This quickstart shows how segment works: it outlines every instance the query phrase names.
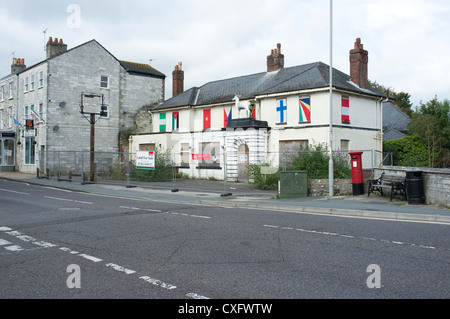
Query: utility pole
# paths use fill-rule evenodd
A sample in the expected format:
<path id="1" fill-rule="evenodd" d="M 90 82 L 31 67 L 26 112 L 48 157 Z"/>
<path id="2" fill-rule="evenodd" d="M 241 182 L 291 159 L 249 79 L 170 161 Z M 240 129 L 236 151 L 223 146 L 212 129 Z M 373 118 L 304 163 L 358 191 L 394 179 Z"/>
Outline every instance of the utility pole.
<path id="1" fill-rule="evenodd" d="M 90 124 L 90 179 L 89 177 L 90 182 L 95 182 L 95 176 L 96 172 L 95 167 L 95 123 L 102 117 L 106 116 L 106 107 L 104 104 L 104 94 L 88 94 L 82 93 L 81 96 L 80 113 L 87 119 Z M 84 98 L 101 98 L 100 112 L 97 113 L 93 112 L 84 112 Z M 96 117 L 98 114 L 99 118 L 97 120 Z M 89 115 L 89 119 L 87 116 L 85 115 Z M 84 172 L 81 173 L 84 174 Z"/>

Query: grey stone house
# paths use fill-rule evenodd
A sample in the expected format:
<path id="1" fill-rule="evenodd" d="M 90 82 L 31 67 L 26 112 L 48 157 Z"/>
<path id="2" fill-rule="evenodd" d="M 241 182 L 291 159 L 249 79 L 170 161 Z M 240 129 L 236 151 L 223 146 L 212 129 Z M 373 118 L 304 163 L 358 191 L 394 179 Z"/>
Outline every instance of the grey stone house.
<path id="1" fill-rule="evenodd" d="M 61 40 L 49 38 L 46 49 L 47 55 L 45 60 L 29 67 L 24 66 L 13 76 L 16 94 L 10 112 L 17 123 L 7 128 L 15 133 L 14 140 L 16 145 L 15 169 L 22 172 L 35 173 L 41 159 L 37 154 L 56 151 L 90 151 L 90 124 L 80 112 L 81 103 L 86 113 L 99 113 L 101 104 L 106 105 L 106 114 L 102 117 L 97 116 L 95 127 L 95 151 L 116 152 L 124 150 L 125 146 L 120 144 L 119 134 L 135 128 L 135 117 L 144 106 L 164 101 L 165 75 L 149 65 L 119 60 L 94 39 L 68 50 L 66 44 Z M 34 129 L 26 128 L 27 120 L 33 120 Z M 81 99 L 86 95 L 92 95 L 96 97 Z M 18 61 L 13 61 L 13 66 Z"/>

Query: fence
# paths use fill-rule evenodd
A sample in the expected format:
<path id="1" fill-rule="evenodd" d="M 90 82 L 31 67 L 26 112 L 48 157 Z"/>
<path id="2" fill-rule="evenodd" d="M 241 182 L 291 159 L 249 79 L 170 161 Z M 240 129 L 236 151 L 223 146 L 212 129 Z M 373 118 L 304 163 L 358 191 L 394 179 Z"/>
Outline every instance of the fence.
<path id="1" fill-rule="evenodd" d="M 266 181 L 272 178 L 276 184 L 277 172 L 296 169 L 306 161 L 310 164 L 320 164 L 318 158 L 322 157 L 322 167 L 315 167 L 314 169 L 326 171 L 326 176 L 321 178 L 328 178 L 328 160 L 323 161 L 328 155 L 328 151 L 301 151 L 263 152 L 250 152 L 244 149 L 239 151 L 231 152 L 220 151 L 216 149 L 210 153 L 202 154 L 192 154 L 188 152 L 170 153 L 156 152 L 155 166 L 154 170 L 144 170 L 136 168 L 136 153 L 111 152 L 69 151 L 47 151 L 38 153 L 39 165 L 37 172 L 38 178 L 49 178 L 58 180 L 84 183 L 101 183 L 116 184 L 131 187 L 138 185 L 142 187 L 158 187 L 175 190 L 181 184 L 191 183 L 208 180 L 213 181 L 223 181 L 223 191 L 227 192 L 228 187 L 227 183 L 236 182 L 256 182 L 254 178 L 262 178 Z M 369 170 L 382 165 L 392 166 L 392 155 L 371 150 L 364 150 L 362 159 L 364 168 Z M 350 174 L 350 157 L 347 151 L 343 152 L 333 152 L 334 165 L 339 174 L 346 171 Z"/>

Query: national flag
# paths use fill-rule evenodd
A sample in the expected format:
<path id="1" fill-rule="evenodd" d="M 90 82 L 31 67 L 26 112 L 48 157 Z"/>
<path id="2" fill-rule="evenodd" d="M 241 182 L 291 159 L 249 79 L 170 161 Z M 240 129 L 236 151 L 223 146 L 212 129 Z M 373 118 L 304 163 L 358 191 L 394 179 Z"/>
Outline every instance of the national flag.
<path id="1" fill-rule="evenodd" d="M 211 109 L 207 109 L 203 110 L 203 129 L 210 129 L 211 127 Z"/>
<path id="2" fill-rule="evenodd" d="M 40 117 L 34 110 L 31 106 L 30 109 L 32 113 L 32 114 L 37 122 L 39 122 L 43 121 Z"/>
<path id="3" fill-rule="evenodd" d="M 13 119 L 15 125 L 22 126 L 20 123 L 21 122 L 18 122 L 13 116 L 9 116 Z"/>
<path id="4" fill-rule="evenodd" d="M 160 118 L 159 122 L 160 126 L 159 128 L 160 132 L 162 132 L 166 131 L 166 113 L 160 113 Z"/>
<path id="5" fill-rule="evenodd" d="M 311 122 L 311 106 L 310 97 L 305 97 L 307 98 L 300 98 L 299 101 L 299 123 L 307 123 Z"/>
<path id="6" fill-rule="evenodd" d="M 232 118 L 232 107 L 230 106 L 226 106 L 228 107 L 224 107 L 224 127 L 228 127 L 227 126 L 229 122 Z"/>
<path id="7" fill-rule="evenodd" d="M 256 119 L 256 104 L 251 104 L 250 107 L 250 116 L 248 117 L 255 119 Z"/>
<path id="8" fill-rule="evenodd" d="M 277 109 L 276 107 L 277 115 L 277 124 L 285 124 L 287 120 L 287 100 L 285 99 L 279 99 L 281 100 L 277 100 Z"/>
<path id="9" fill-rule="evenodd" d="M 342 100 L 341 105 L 342 105 L 341 109 L 342 123 L 350 124 L 350 117 L 349 102 L 349 98 L 347 97 L 343 97 Z"/>
<path id="10" fill-rule="evenodd" d="M 179 112 L 173 112 L 172 121 L 172 130 L 175 130 L 179 129 Z"/>

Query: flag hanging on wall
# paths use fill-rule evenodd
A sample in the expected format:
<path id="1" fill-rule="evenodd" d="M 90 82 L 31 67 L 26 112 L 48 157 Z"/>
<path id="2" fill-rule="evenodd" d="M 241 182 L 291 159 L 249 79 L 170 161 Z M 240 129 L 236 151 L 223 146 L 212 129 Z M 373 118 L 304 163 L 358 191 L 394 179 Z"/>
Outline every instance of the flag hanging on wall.
<path id="1" fill-rule="evenodd" d="M 251 104 L 250 107 L 250 116 L 248 117 L 255 119 L 256 119 L 256 104 Z"/>
<path id="2" fill-rule="evenodd" d="M 348 124 L 350 123 L 350 119 L 349 102 L 349 97 L 342 97 L 342 104 L 341 102 L 342 107 L 341 109 L 342 123 Z"/>
<path id="3" fill-rule="evenodd" d="M 310 97 L 299 98 L 299 123 L 307 123 L 311 122 L 311 106 Z"/>
<path id="4" fill-rule="evenodd" d="M 166 113 L 160 113 L 160 119 L 159 124 L 160 122 L 160 126 L 159 128 L 160 132 L 162 132 L 166 131 Z"/>
<path id="5" fill-rule="evenodd" d="M 228 127 L 227 126 L 229 122 L 232 118 L 232 108 L 231 106 L 227 106 L 225 107 L 224 108 L 224 127 Z"/>
<path id="6" fill-rule="evenodd" d="M 277 115 L 277 124 L 285 124 L 287 121 L 287 100 L 285 99 L 279 99 L 281 100 L 277 100 L 277 109 L 276 107 Z"/>
<path id="7" fill-rule="evenodd" d="M 203 110 L 203 129 L 210 129 L 211 127 L 211 109 L 207 109 Z"/>
<path id="8" fill-rule="evenodd" d="M 179 112 L 173 112 L 172 121 L 172 130 L 175 130 L 179 129 Z"/>

